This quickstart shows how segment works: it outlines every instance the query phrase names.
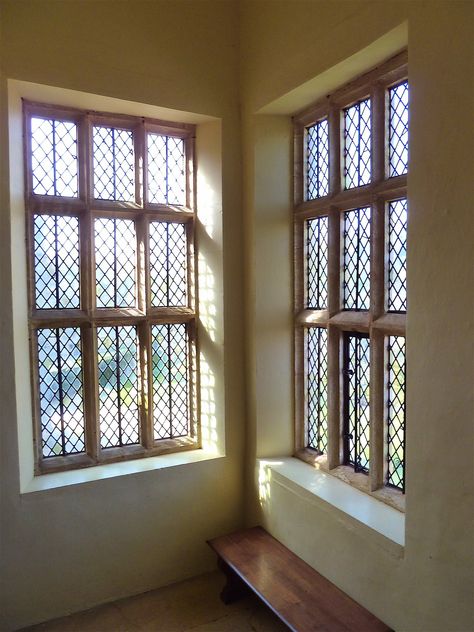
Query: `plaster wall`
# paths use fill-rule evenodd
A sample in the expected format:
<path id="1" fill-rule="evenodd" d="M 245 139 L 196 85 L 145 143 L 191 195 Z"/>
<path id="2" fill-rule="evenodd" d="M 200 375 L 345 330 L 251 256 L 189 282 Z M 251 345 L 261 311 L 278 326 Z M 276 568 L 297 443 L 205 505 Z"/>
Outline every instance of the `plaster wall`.
<path id="1" fill-rule="evenodd" d="M 20 496 L 13 355 L 12 286 L 7 142 L 0 151 L 0 391 L 2 432 L 0 436 L 2 625 L 7 630 L 162 585 L 201 572 L 215 564 L 203 543 L 206 538 L 240 526 L 243 513 L 243 453 L 245 434 L 246 522 L 260 522 L 298 554 L 397 630 L 463 631 L 473 628 L 472 367 L 472 185 L 467 179 L 472 166 L 472 7 L 470 2 L 295 0 L 146 2 L 10 0 L 0 2 L 0 130 L 7 139 L 6 80 L 12 78 L 217 117 L 222 123 L 222 167 L 224 330 L 226 457 L 219 459 Z M 323 74 L 337 85 L 379 59 L 380 47 L 360 57 L 360 52 L 402 24 L 397 36 L 383 42 L 389 54 L 395 53 L 404 25 L 408 27 L 409 70 L 412 89 L 409 252 L 408 393 L 408 446 L 406 544 L 402 558 L 377 544 L 364 530 L 353 528 L 291 488 L 270 479 L 264 503 L 254 480 L 255 457 L 292 454 L 291 198 L 292 194 L 291 116 L 296 105 L 321 90 Z"/>
<path id="2" fill-rule="evenodd" d="M 247 523 L 262 523 L 280 540 L 396 630 L 466 631 L 473 628 L 473 352 L 473 209 L 472 184 L 473 146 L 472 125 L 473 89 L 472 46 L 473 4 L 466 2 L 243 2 L 241 23 L 245 247 L 247 266 L 246 286 L 248 430 L 247 437 Z M 373 47 L 361 58 L 359 53 L 396 28 L 399 36 L 384 39 L 386 59 L 408 44 L 411 94 L 408 255 L 407 398 L 407 500 L 404 554 L 381 547 L 366 529 L 350 524 L 276 477 L 255 476 L 255 457 L 292 455 L 293 439 L 289 432 L 293 415 L 292 376 L 291 249 L 292 149 L 291 116 L 294 104 L 309 104 L 310 92 L 321 97 L 321 82 L 344 83 L 355 54 L 367 70 L 380 60 L 381 48 Z"/>
<path id="3" fill-rule="evenodd" d="M 224 283 L 227 289 L 217 317 L 223 316 L 226 344 L 224 349 L 220 325 L 217 340 L 203 339 L 209 365 L 218 367 L 217 383 L 229 385 L 219 389 L 218 426 L 225 422 L 226 456 L 207 461 L 105 479 L 28 494 L 20 494 L 13 345 L 10 201 L 7 142 L 2 142 L 1 159 L 0 266 L 1 448 L 1 552 L 2 580 L 1 629 L 10 630 L 182 579 L 215 567 L 215 561 L 204 540 L 237 527 L 242 523 L 243 491 L 242 463 L 244 432 L 242 322 L 237 310 L 242 303 L 239 120 L 237 96 L 238 49 L 234 2 L 88 2 L 73 2 L 38 1 L 0 2 L 1 120 L 2 139 L 7 140 L 7 79 L 16 79 L 214 117 L 214 121 L 198 126 L 197 143 L 201 172 L 207 173 L 207 192 L 213 199 L 213 229 L 200 222 L 197 232 L 210 267 L 218 271 L 213 290 L 221 296 Z"/>

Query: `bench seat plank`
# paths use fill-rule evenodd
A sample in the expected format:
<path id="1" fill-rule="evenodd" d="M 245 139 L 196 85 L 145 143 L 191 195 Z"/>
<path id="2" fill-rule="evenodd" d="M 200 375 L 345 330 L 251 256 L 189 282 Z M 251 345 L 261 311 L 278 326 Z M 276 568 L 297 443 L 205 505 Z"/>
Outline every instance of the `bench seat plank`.
<path id="1" fill-rule="evenodd" d="M 218 556 L 251 590 L 255 592 L 290 629 L 297 632 L 389 632 L 390 628 L 357 603 L 284 546 L 261 527 L 254 527 L 210 540 L 208 543 Z"/>

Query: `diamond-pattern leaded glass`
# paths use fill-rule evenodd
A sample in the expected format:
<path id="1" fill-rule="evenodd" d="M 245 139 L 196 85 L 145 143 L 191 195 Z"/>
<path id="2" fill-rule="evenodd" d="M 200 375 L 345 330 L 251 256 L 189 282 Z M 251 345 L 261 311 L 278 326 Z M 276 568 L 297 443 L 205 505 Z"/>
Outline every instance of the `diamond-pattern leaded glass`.
<path id="1" fill-rule="evenodd" d="M 370 306 L 370 221 L 371 211 L 370 207 L 344 212 L 344 263 L 343 286 L 343 309 L 368 310 Z"/>
<path id="2" fill-rule="evenodd" d="M 326 453 L 328 440 L 328 429 L 327 425 L 328 415 L 328 399 L 327 330 L 323 328 L 309 328 L 307 336 L 308 351 L 307 362 L 307 430 L 308 434 L 307 439 L 308 447 L 315 449 L 320 453 Z"/>
<path id="3" fill-rule="evenodd" d="M 308 200 L 319 198 L 327 195 L 329 191 L 329 146 L 328 123 L 327 119 L 325 119 L 306 129 L 306 196 Z"/>
<path id="4" fill-rule="evenodd" d="M 350 107 L 344 110 L 344 173 L 345 189 L 350 189 L 368 184 L 371 180 L 371 105 L 370 98 L 357 103 Z"/>
<path id="5" fill-rule="evenodd" d="M 346 339 L 346 353 L 344 370 L 346 382 L 347 399 L 345 403 L 346 408 L 345 431 L 345 462 L 353 466 L 355 470 L 365 472 L 369 471 L 370 447 L 370 416 L 369 412 L 370 382 L 370 343 L 368 338 L 360 335 L 348 335 Z"/>
<path id="6" fill-rule="evenodd" d="M 135 307 L 136 254 L 136 243 L 135 224 L 133 220 L 101 218 L 95 220 L 95 243 L 97 307 Z"/>
<path id="7" fill-rule="evenodd" d="M 79 291 L 80 278 L 79 269 L 79 223 L 76 217 L 49 215 L 34 215 L 34 262 L 35 284 L 35 303 L 37 309 L 50 309 L 79 308 L 80 304 Z"/>
<path id="8" fill-rule="evenodd" d="M 389 90 L 389 177 L 401 175 L 407 173 L 408 163 L 408 129 L 409 107 L 409 94 L 408 81 L 404 82 L 394 87 Z"/>
<path id="9" fill-rule="evenodd" d="M 77 127 L 74 122 L 32 117 L 31 122 L 31 164 L 33 193 L 41 195 L 72 197 L 77 197 L 78 193 Z"/>
<path id="10" fill-rule="evenodd" d="M 150 133 L 147 136 L 147 167 L 148 187 L 147 196 L 150 203 L 177 205 L 186 205 L 186 181 L 185 144 L 183 138 Z"/>
<path id="11" fill-rule="evenodd" d="M 391 335 L 388 339 L 388 386 L 387 409 L 387 459 L 388 463 L 387 474 L 387 484 L 391 485 L 404 491 L 405 483 L 405 383 L 406 375 L 405 338 Z"/>
<path id="12" fill-rule="evenodd" d="M 406 256 L 407 234 L 407 199 L 402 199 L 389 202 L 388 212 L 388 311 L 406 311 L 407 306 L 406 285 Z"/>
<path id="13" fill-rule="evenodd" d="M 94 198 L 104 200 L 113 200 L 130 202 L 135 200 L 135 165 L 133 131 L 110 127 L 94 126 L 93 131 L 93 166 Z"/>
<path id="14" fill-rule="evenodd" d="M 79 328 L 59 328 L 57 329 L 39 329 L 37 334 L 38 371 L 42 455 L 45 458 L 85 452 L 82 372 L 81 336 Z"/>
<path id="15" fill-rule="evenodd" d="M 97 327 L 97 337 L 100 443 L 102 448 L 117 447 L 139 443 L 139 402 L 137 333 L 135 326 L 117 326 L 113 327 Z"/>
<path id="16" fill-rule="evenodd" d="M 188 339 L 185 323 L 171 324 L 153 325 L 151 329 L 152 337 L 153 406 L 154 440 L 180 437 L 188 435 L 190 426 L 189 417 L 189 382 Z"/>
<path id="17" fill-rule="evenodd" d="M 152 306 L 185 306 L 187 301 L 187 254 L 186 227 L 184 223 L 151 222 L 149 230 L 150 240 L 150 270 L 151 302 Z"/>
<path id="18" fill-rule="evenodd" d="M 307 307 L 314 309 L 324 309 L 327 307 L 328 289 L 328 217 L 322 217 L 313 219 L 307 221 Z"/>

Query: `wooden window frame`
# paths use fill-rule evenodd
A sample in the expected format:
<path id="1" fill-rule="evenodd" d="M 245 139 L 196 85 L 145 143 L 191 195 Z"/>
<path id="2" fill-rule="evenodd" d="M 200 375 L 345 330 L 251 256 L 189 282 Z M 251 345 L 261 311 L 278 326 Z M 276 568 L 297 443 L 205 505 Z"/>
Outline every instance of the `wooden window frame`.
<path id="1" fill-rule="evenodd" d="M 407 51 L 405 51 L 353 81 L 294 117 L 294 254 L 295 456 L 404 511 L 405 498 L 401 491 L 385 485 L 386 473 L 386 337 L 393 335 L 406 337 L 406 314 L 386 311 L 386 241 L 388 202 L 407 197 L 407 174 L 389 177 L 388 124 L 388 89 L 408 78 Z M 365 475 L 344 464 L 343 435 L 343 393 L 342 354 L 344 331 L 369 335 L 371 347 L 370 388 L 370 439 L 371 453 L 369 474 Z M 371 207 L 370 309 L 366 311 L 343 310 L 342 302 L 342 215 L 346 211 L 366 206 Z M 328 333 L 328 455 L 321 455 L 307 446 L 307 392 L 305 371 L 307 356 L 305 331 L 314 326 L 325 327 Z M 344 190 L 343 119 L 344 109 L 369 96 L 372 102 L 371 183 Z M 308 309 L 305 304 L 306 254 L 305 221 L 324 216 L 328 216 L 328 309 Z M 329 193 L 325 197 L 305 200 L 305 129 L 326 117 L 329 121 Z"/>
<path id="2" fill-rule="evenodd" d="M 34 437 L 35 475 L 201 448 L 201 433 L 199 419 L 200 406 L 197 279 L 196 218 L 195 125 L 113 113 L 89 111 L 23 100 L 27 271 L 28 315 Z M 37 329 L 80 326 L 83 368 L 85 453 L 43 458 L 42 452 L 37 343 Z M 136 326 L 139 345 L 140 445 L 101 449 L 98 407 L 97 352 L 96 327 L 117 325 Z M 34 245 L 33 224 L 35 214 L 75 215 L 79 221 L 80 283 L 80 309 L 35 309 Z M 184 437 L 158 440 L 154 439 L 152 406 L 146 404 L 153 401 L 151 358 L 151 325 L 185 323 L 187 329 L 189 365 L 188 370 L 189 434 Z M 94 218 L 134 219 L 137 239 L 136 280 L 136 306 L 128 308 L 97 308 L 95 295 Z M 78 198 L 33 194 L 32 180 L 30 119 L 35 116 L 72 121 L 77 124 L 78 170 Z M 187 305 L 183 307 L 152 307 L 151 302 L 148 225 L 151 221 L 180 222 L 186 225 L 187 251 Z M 135 159 L 135 200 L 130 202 L 95 199 L 93 185 L 92 129 L 97 124 L 133 130 Z M 184 206 L 149 203 L 147 197 L 146 135 L 150 132 L 182 138 L 185 144 L 186 184 Z"/>

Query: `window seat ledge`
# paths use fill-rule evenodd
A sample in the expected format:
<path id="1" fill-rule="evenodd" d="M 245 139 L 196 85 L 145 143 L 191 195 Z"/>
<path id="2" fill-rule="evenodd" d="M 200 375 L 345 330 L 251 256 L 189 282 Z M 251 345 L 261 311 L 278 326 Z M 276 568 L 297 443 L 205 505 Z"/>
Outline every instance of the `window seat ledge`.
<path id="1" fill-rule="evenodd" d="M 324 510 L 333 513 L 337 519 L 341 520 L 351 529 L 355 529 L 364 537 L 368 537 L 394 556 L 400 558 L 404 556 L 405 534 L 405 515 L 392 507 L 354 488 L 328 473 L 317 469 L 293 457 L 257 458 L 258 477 L 260 496 L 265 495 L 265 488 L 271 481 Z"/>
<path id="2" fill-rule="evenodd" d="M 117 477 L 131 475 L 204 461 L 222 458 L 223 454 L 218 453 L 214 450 L 197 449 L 188 451 L 160 455 L 146 458 L 100 465 L 81 469 L 54 473 L 37 476 L 22 485 L 21 494 L 45 491 L 52 489 Z"/>

